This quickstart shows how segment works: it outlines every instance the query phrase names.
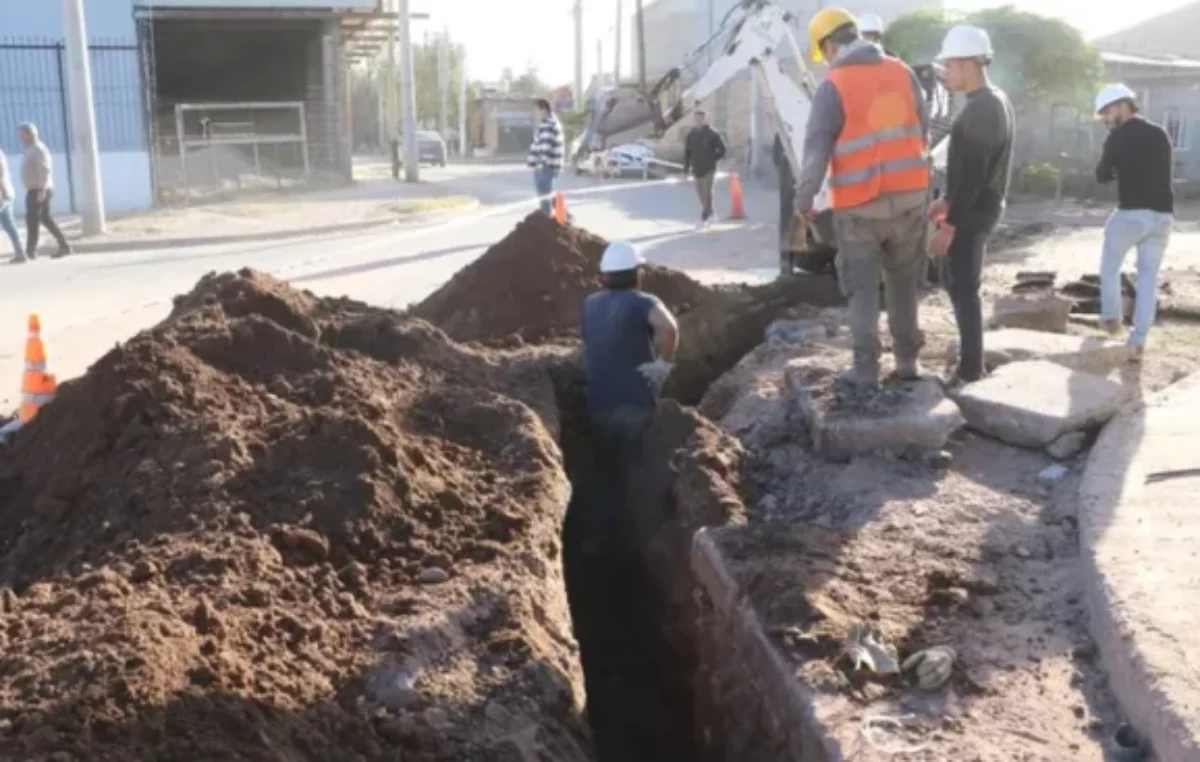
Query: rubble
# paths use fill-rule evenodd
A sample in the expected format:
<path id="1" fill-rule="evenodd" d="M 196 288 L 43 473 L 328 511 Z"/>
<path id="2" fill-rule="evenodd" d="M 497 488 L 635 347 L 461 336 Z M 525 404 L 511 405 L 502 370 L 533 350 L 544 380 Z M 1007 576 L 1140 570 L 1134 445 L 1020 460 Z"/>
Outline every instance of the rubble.
<path id="1" fill-rule="evenodd" d="M 1017 328 L 1054 333 L 1065 333 L 1074 302 L 1051 295 L 1042 295 L 1037 297 L 1019 296 L 1002 296 L 995 301 L 989 327 L 994 328 Z"/>
<path id="2" fill-rule="evenodd" d="M 1016 446 L 1045 448 L 1065 435 L 1099 426 L 1107 422 L 1130 397 L 1130 390 L 1117 382 L 1045 361 L 1026 361 L 1006 364 L 989 377 L 963 387 L 952 394 L 970 428 Z"/>
<path id="3" fill-rule="evenodd" d="M 984 336 L 984 346 L 990 360 L 999 361 L 997 365 L 1026 360 L 1046 360 L 1071 369 L 1104 374 L 1128 361 L 1128 349 L 1124 343 L 1097 338 L 1053 333 L 1016 328 L 987 331 Z M 951 345 L 951 355 L 957 356 L 957 345 Z"/>

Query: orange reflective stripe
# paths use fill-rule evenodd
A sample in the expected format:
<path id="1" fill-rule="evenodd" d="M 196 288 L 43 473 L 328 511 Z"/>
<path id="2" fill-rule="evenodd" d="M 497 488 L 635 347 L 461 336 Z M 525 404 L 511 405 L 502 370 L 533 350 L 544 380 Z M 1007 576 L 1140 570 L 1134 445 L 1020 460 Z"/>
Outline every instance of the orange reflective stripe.
<path id="1" fill-rule="evenodd" d="M 879 65 L 850 65 L 833 68 L 828 76 L 840 95 L 845 117 L 843 129 L 836 143 L 831 165 L 830 183 L 833 208 L 849 208 L 867 203 L 884 194 L 926 190 L 929 186 L 928 154 L 909 68 L 896 59 L 885 59 Z"/>

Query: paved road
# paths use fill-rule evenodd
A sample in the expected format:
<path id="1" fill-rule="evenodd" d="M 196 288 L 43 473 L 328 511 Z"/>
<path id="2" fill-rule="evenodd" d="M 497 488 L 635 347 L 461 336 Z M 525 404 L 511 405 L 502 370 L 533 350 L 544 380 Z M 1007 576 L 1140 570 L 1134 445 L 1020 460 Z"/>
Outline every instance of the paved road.
<path id="1" fill-rule="evenodd" d="M 379 305 L 401 308 L 424 297 L 507 233 L 530 210 L 531 184 L 528 171 L 521 167 L 497 165 L 463 165 L 424 173 L 423 181 L 451 185 L 455 191 L 479 196 L 485 205 L 477 214 L 437 224 L 383 229 L 357 235 L 292 239 L 275 244 L 233 244 L 112 254 L 95 254 L 0 268 L 0 410 L 14 406 L 23 354 L 25 317 L 32 312 L 41 314 L 51 369 L 62 380 L 79 374 L 116 343 L 157 322 L 169 312 L 172 297 L 191 288 L 202 274 L 250 266 L 276 275 L 322 295 L 346 295 Z M 705 269 L 742 268 L 771 263 L 770 193 L 758 204 L 748 199 L 752 218 L 757 205 L 765 221 L 722 225 L 704 232 L 697 231 L 695 202 L 689 185 L 625 182 L 613 190 L 592 179 L 569 177 L 564 181 L 575 222 L 610 238 L 622 237 L 640 242 L 652 259 L 675 266 L 700 266 Z"/>

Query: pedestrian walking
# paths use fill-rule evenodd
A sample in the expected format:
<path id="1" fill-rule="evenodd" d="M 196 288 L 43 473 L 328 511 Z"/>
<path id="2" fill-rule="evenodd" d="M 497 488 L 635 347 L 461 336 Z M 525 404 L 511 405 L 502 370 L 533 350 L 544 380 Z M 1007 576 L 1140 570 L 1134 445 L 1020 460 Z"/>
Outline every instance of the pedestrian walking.
<path id="1" fill-rule="evenodd" d="M 552 193 L 554 193 L 556 180 L 563 167 L 565 152 L 563 129 L 548 100 L 544 99 L 536 99 L 534 109 L 537 125 L 533 142 L 529 151 L 528 164 L 534 171 L 534 182 L 539 201 L 541 211 L 548 215 L 553 213 Z"/>
<path id="2" fill-rule="evenodd" d="M 982 307 L 979 288 L 988 239 L 1003 216 L 1010 179 L 1015 118 L 1008 96 L 989 81 L 988 68 L 994 52 L 986 30 L 962 24 L 948 31 L 939 58 L 944 61 L 946 85 L 951 91 L 966 93 L 966 104 L 954 120 L 949 139 L 945 198 L 930 204 L 929 217 L 939 227 L 930 244 L 930 255 L 941 260 L 939 274 L 952 302 L 960 338 L 957 379 L 962 382 L 978 381 L 985 373 Z"/>
<path id="3" fill-rule="evenodd" d="M 15 192 L 8 165 L 7 158 L 2 150 L 0 150 L 0 226 L 8 236 L 12 244 L 14 253 L 11 262 L 20 263 L 26 261 L 14 216 L 15 198 Z"/>
<path id="4" fill-rule="evenodd" d="M 901 60 L 885 55 L 879 46 L 861 38 L 855 17 L 839 7 L 820 10 L 808 25 L 814 62 L 828 61 L 831 69 L 814 93 L 796 191 L 796 211 L 812 220 L 815 200 L 829 174 L 834 229 L 838 247 L 837 266 L 841 288 L 849 300 L 854 364 L 841 377 L 857 385 L 874 386 L 880 378 L 880 347 L 878 335 L 881 268 L 898 377 L 911 380 L 921 375 L 918 356 L 922 341 L 918 321 L 919 291 L 924 269 L 925 211 L 930 180 L 927 142 L 928 118 L 921 86 L 913 72 Z"/>
<path id="5" fill-rule="evenodd" d="M 705 112 L 698 109 L 694 115 L 695 125 L 688 134 L 685 142 L 684 175 L 691 174 L 701 206 L 701 225 L 709 223 L 714 216 L 713 201 L 713 189 L 716 170 L 719 162 L 725 157 L 727 150 L 723 139 L 719 133 L 708 124 Z"/>
<path id="6" fill-rule="evenodd" d="M 51 256 L 57 258 L 72 254 L 72 247 L 52 216 L 51 203 L 53 196 L 53 159 L 49 148 L 40 140 L 37 126 L 31 123 L 19 125 L 18 132 L 19 138 L 24 148 L 21 170 L 22 183 L 26 190 L 26 256 L 30 259 L 36 258 L 40 226 L 44 227 L 56 240 L 59 249 Z"/>
<path id="7" fill-rule="evenodd" d="M 1165 129 L 1140 115 L 1136 94 L 1122 83 L 1103 88 L 1095 98 L 1095 110 L 1110 129 L 1096 173 L 1100 183 L 1118 182 L 1118 206 L 1106 223 L 1101 260 L 1101 324 L 1114 337 L 1122 332 L 1122 308 L 1120 272 L 1129 249 L 1136 248 L 1136 291 L 1132 331 L 1129 336 L 1130 361 L 1141 363 L 1148 334 L 1155 320 L 1159 285 L 1158 276 L 1169 242 L 1174 213 L 1173 172 L 1173 146 Z"/>

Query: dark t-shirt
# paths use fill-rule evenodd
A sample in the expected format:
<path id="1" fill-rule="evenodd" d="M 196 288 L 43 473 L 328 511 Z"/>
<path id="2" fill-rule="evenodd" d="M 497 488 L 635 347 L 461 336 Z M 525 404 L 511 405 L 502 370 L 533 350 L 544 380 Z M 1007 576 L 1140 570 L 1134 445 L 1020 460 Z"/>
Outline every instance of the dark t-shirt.
<path id="1" fill-rule="evenodd" d="M 1174 212 L 1173 175 L 1173 149 L 1169 136 L 1162 127 L 1141 117 L 1134 117 L 1112 130 L 1105 142 L 1103 154 L 1097 169 L 1097 178 L 1102 184 L 1116 179 L 1118 186 L 1119 208 L 1126 210 L 1149 210 L 1168 214 Z"/>
<path id="2" fill-rule="evenodd" d="M 649 382 L 637 371 L 639 366 L 654 360 L 653 329 L 648 316 L 659 302 L 656 297 L 637 290 L 605 290 L 590 295 L 582 306 L 581 335 L 584 351 L 588 409 L 593 413 L 600 413 L 624 406 L 653 408 L 657 401 Z"/>
<path id="3" fill-rule="evenodd" d="M 947 222 L 957 228 L 979 231 L 991 229 L 998 223 L 1003 213 L 1010 180 L 1015 116 L 1007 96 L 999 88 L 987 87 L 968 94 L 966 106 L 956 118 L 951 129 L 947 168 Z"/>

